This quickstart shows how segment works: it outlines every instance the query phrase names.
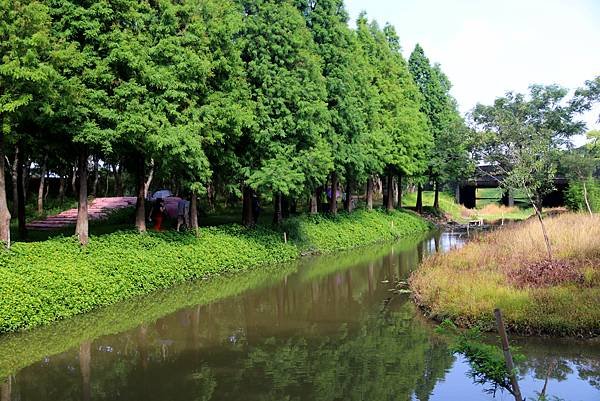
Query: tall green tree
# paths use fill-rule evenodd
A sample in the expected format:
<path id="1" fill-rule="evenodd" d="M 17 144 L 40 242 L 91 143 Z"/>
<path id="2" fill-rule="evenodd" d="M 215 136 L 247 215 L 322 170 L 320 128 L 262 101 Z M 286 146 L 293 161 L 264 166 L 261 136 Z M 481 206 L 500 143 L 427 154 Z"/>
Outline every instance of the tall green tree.
<path id="1" fill-rule="evenodd" d="M 365 181 L 376 163 L 372 149 L 377 136 L 372 134 L 369 123 L 374 117 L 372 101 L 376 94 L 370 80 L 373 75 L 365 55 L 358 42 L 356 35 L 348 26 L 348 15 L 341 0 L 324 0 L 310 1 L 302 0 L 297 2 L 299 8 L 305 17 L 315 42 L 317 51 L 323 61 L 323 74 L 325 78 L 327 90 L 327 104 L 331 119 L 325 135 L 332 151 L 333 167 L 330 173 L 332 195 L 339 179 L 344 180 L 346 184 L 346 208 L 349 212 L 352 206 L 351 195 L 354 186 Z M 337 211 L 336 197 L 332 196 L 330 200 L 330 210 L 334 215 Z"/>
<path id="2" fill-rule="evenodd" d="M 448 78 L 441 70 L 439 65 L 431 65 L 421 46 L 417 44 L 409 59 L 409 69 L 423 97 L 421 104 L 421 111 L 427 116 L 429 129 L 433 138 L 433 145 L 430 150 L 427 174 L 433 183 L 435 192 L 434 201 L 434 208 L 439 209 L 439 188 L 441 183 L 452 179 L 456 180 L 468 170 L 470 165 L 468 151 L 468 131 L 458 110 L 456 102 L 450 94 L 451 84 Z M 419 184 L 419 192 L 423 186 Z M 422 199 L 419 193 L 418 199 Z"/>
<path id="3" fill-rule="evenodd" d="M 374 22 L 369 24 L 364 13 L 357 19 L 357 29 L 359 40 L 368 57 L 370 63 L 375 66 L 376 72 L 373 82 L 378 100 L 378 107 L 374 123 L 376 134 L 385 138 L 379 147 L 380 154 L 384 162 L 387 185 L 385 209 L 393 209 L 393 177 L 399 175 L 411 176 L 424 171 L 427 165 L 426 154 L 432 142 L 431 132 L 427 129 L 427 118 L 420 110 L 422 97 L 411 75 L 406 62 L 402 56 L 398 37 L 393 27 L 388 24 L 383 30 Z"/>
<path id="4" fill-rule="evenodd" d="M 40 1 L 17 1 L 8 0 L 0 2 L 0 239 L 6 247 L 10 247 L 10 213 L 7 206 L 5 172 L 6 138 L 15 143 L 24 135 L 20 132 L 19 119 L 34 107 L 40 105 L 39 100 L 49 89 L 55 77 L 55 73 L 51 62 L 53 46 L 50 31 L 50 20 L 48 7 Z M 24 216 L 23 205 L 19 214 Z"/>
<path id="5" fill-rule="evenodd" d="M 281 222 L 281 199 L 283 195 L 301 194 L 310 178 L 322 182 L 330 168 L 331 159 L 330 150 L 323 137 L 329 118 L 326 105 L 326 86 L 321 71 L 321 60 L 316 53 L 314 42 L 303 17 L 290 1 L 253 0 L 241 2 L 244 10 L 244 22 L 242 59 L 245 64 L 246 76 L 253 102 L 254 119 L 252 125 L 244 130 L 240 158 L 243 176 L 243 185 L 257 191 L 271 193 L 274 201 L 275 211 L 274 222 Z M 242 221 L 247 225 L 252 224 L 251 192 L 247 188 L 244 192 L 245 215 Z"/>

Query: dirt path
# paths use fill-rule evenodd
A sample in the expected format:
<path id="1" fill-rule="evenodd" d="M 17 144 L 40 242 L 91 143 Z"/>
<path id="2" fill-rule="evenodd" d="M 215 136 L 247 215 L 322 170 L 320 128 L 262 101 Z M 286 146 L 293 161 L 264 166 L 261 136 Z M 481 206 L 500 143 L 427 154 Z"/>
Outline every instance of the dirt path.
<path id="1" fill-rule="evenodd" d="M 107 217 L 110 211 L 136 205 L 136 197 L 107 197 L 105 198 L 95 198 L 92 202 L 88 204 L 89 220 L 100 220 Z M 45 219 L 32 221 L 26 225 L 29 230 L 53 230 L 75 225 L 77 217 L 77 209 L 73 208 L 52 216 L 49 216 Z"/>

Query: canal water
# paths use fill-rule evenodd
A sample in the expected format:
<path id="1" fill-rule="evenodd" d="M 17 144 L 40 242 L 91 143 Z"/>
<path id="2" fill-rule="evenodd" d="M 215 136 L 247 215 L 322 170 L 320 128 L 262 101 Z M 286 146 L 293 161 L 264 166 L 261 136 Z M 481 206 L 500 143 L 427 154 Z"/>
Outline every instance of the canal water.
<path id="1" fill-rule="evenodd" d="M 405 280 L 427 255 L 461 245 L 464 240 L 459 234 L 433 233 L 425 237 L 328 256 L 305 258 L 295 263 L 185 285 L 30 332 L 0 338 L 1 400 L 302 400 L 511 400 L 510 394 L 498 392 L 494 396 L 489 388 L 474 383 L 469 374 L 469 365 L 460 356 L 452 355 L 443 341 L 410 301 L 408 294 L 393 292 L 397 282 Z M 581 401 L 600 400 L 600 343 L 531 338 L 514 340 L 528 360 L 520 367 L 522 392 L 531 400 L 542 387 L 550 363 L 556 364 L 548 384 L 548 393 L 559 399 Z"/>

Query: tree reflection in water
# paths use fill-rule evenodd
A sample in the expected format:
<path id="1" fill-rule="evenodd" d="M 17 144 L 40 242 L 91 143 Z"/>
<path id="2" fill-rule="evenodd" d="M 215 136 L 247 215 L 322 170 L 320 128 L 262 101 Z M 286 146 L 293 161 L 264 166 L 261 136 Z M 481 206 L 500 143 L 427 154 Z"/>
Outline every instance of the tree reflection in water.
<path id="1" fill-rule="evenodd" d="M 220 301 L 186 307 L 160 318 L 143 319 L 144 324 L 117 334 L 105 335 L 62 353 L 47 357 L 21 370 L 0 386 L 1 401 L 16 400 L 141 400 L 145 401 L 182 400 L 429 400 L 436 387 L 456 362 L 446 346 L 410 302 L 407 294 L 391 295 L 395 279 L 404 280 L 420 260 L 437 248 L 446 249 L 450 242 L 443 238 L 361 250 L 345 254 L 305 259 L 288 269 L 295 272 L 273 284 L 261 277 L 259 272 L 252 273 L 252 280 L 271 284 Z M 600 355 L 587 356 L 575 346 L 572 354 L 566 351 L 553 376 L 559 379 L 572 379 L 573 373 L 597 387 L 600 380 Z M 546 359 L 552 347 L 542 340 L 539 347 L 524 342 L 523 352 L 529 357 L 525 370 L 535 376 L 545 376 Z M 45 329 L 44 341 L 60 338 L 62 333 Z M 221 284 L 236 288 L 244 277 L 232 277 Z M 466 378 L 462 386 L 473 386 Z M 186 302 L 182 292 L 176 296 Z M 194 293 L 209 287 L 199 286 Z"/>

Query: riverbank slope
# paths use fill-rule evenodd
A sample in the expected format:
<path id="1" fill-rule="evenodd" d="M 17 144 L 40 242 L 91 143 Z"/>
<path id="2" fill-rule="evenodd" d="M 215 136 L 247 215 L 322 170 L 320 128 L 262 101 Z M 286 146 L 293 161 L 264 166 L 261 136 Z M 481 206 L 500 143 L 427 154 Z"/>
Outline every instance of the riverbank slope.
<path id="1" fill-rule="evenodd" d="M 425 261 L 419 270 L 412 275 L 410 282 L 414 299 L 430 317 L 439 321 L 449 318 L 462 327 L 479 326 L 490 331 L 494 326 L 493 308 L 501 308 L 507 325 L 512 332 L 524 334 L 542 334 L 591 337 L 600 335 L 600 228 L 600 215 L 564 214 L 545 219 L 553 251 L 553 260 L 548 260 L 539 222 L 533 219 L 499 229 L 474 240 L 461 249 L 444 254 L 439 254 Z"/>
<path id="2" fill-rule="evenodd" d="M 308 253 L 323 253 L 407 237 L 428 231 L 433 226 L 412 212 L 357 211 L 351 214 L 341 214 L 336 217 L 300 217 L 288 219 L 279 231 L 264 227 L 249 229 L 234 225 L 202 229 L 200 237 L 172 232 L 149 232 L 143 235 L 133 232 L 119 232 L 92 237 L 89 245 L 82 249 L 73 238 L 56 238 L 40 242 L 15 244 L 10 251 L 0 252 L 0 333 L 14 332 L 50 323 L 183 282 L 256 267 L 289 261 Z M 289 241 L 284 242 L 283 231 Z"/>

